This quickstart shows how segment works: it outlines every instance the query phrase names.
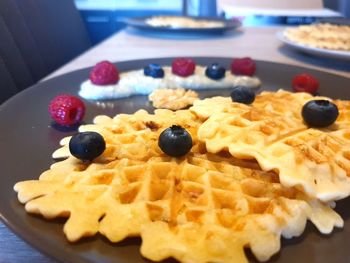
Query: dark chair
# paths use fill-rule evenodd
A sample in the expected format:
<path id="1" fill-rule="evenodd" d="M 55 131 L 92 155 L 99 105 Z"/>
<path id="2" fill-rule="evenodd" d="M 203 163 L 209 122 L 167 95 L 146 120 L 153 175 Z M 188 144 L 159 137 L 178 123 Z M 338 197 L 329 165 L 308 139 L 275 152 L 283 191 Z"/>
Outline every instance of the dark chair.
<path id="1" fill-rule="evenodd" d="M 74 4 L 74 0 L 0 0 L 0 103 L 20 91 L 30 86 L 87 49 L 92 46 L 87 32 L 79 13 Z"/>

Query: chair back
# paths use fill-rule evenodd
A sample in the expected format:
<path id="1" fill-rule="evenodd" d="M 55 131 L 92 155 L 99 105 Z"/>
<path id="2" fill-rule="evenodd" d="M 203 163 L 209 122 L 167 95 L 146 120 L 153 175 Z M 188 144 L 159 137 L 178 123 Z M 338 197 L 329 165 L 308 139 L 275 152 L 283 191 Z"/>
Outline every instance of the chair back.
<path id="1" fill-rule="evenodd" d="M 87 49 L 92 46 L 88 34 L 81 17 L 72 0 L 0 0 L 0 102 L 9 97 L 33 84 Z"/>

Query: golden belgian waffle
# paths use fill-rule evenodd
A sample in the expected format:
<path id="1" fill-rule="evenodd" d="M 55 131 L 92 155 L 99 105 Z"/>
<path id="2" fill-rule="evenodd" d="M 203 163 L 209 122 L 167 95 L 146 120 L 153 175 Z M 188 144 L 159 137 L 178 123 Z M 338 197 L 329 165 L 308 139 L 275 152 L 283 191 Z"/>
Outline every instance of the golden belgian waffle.
<path id="1" fill-rule="evenodd" d="M 193 142 L 196 142 L 196 133 L 199 126 L 202 122 L 191 112 L 187 110 L 183 110 L 173 111 L 165 109 L 157 109 L 153 115 L 144 110 L 139 110 L 132 115 L 126 114 L 119 114 L 112 118 L 103 115 L 95 117 L 94 124 L 79 126 L 79 132 L 90 131 L 94 131 L 100 133 L 105 139 L 108 146 L 104 154 L 108 158 L 112 160 L 116 159 L 127 158 L 135 160 L 146 160 L 151 157 L 158 156 L 161 152 L 157 145 L 158 137 L 161 131 L 173 125 L 180 125 L 188 130 L 192 135 Z M 68 145 L 70 137 L 65 137 L 60 143 L 63 147 L 57 150 L 53 154 L 53 158 L 58 159 L 70 156 Z"/>
<path id="2" fill-rule="evenodd" d="M 142 240 L 141 252 L 144 257 L 156 261 L 171 257 L 183 262 L 221 262 L 248 263 L 244 250 L 248 246 L 259 260 L 264 261 L 268 259 L 280 249 L 280 241 L 281 235 L 287 238 L 300 235 L 304 230 L 307 219 L 311 220 L 322 233 L 330 233 L 334 227 L 343 227 L 343 222 L 339 215 L 332 210 L 333 205 L 309 199 L 302 192 L 295 188 L 286 188 L 281 185 L 276 174 L 236 166 L 239 165 L 257 168 L 254 163 L 239 161 L 230 156 L 206 153 L 205 149 L 196 138 L 197 129 L 201 122 L 189 111 L 172 112 L 167 110 L 158 110 L 153 116 L 144 111 L 139 111 L 132 115 L 121 114 L 112 119 L 105 116 L 96 117 L 93 125 L 82 126 L 80 130 L 92 130 L 100 132 L 106 140 L 106 151 L 91 163 L 83 162 L 70 155 L 66 160 L 54 164 L 36 180 L 20 182 L 15 185 L 19 201 L 25 204 L 26 211 L 42 215 L 46 218 L 64 217 L 68 219 L 64 226 L 64 232 L 70 242 L 74 242 L 82 238 L 100 233 L 105 236 L 112 242 L 117 242 L 131 236 L 140 236 Z M 167 157 L 157 146 L 157 138 L 162 129 L 175 123 L 185 127 L 191 133 L 195 144 L 190 153 L 180 158 Z"/>
<path id="3" fill-rule="evenodd" d="M 173 257 L 182 262 L 247 262 L 244 252 L 244 247 L 250 247 L 254 255 L 260 260 L 265 261 L 280 249 L 280 235 L 288 238 L 300 235 L 303 231 L 308 218 L 324 233 L 330 233 L 334 227 L 341 227 L 343 223 L 340 217 L 328 206 L 316 201 L 307 202 L 301 193 L 294 189 L 285 189 L 278 183 L 276 175 L 236 167 L 219 159 L 213 161 L 206 155 L 192 155 L 180 160 L 163 157 L 155 157 L 145 162 L 122 159 L 106 163 L 101 159 L 90 165 L 83 164 L 72 157 L 56 164 L 48 171 L 42 174 L 39 180 L 18 183 L 15 187 L 19 194 L 19 200 L 26 205 L 27 212 L 41 214 L 46 218 L 69 217 L 64 227 L 64 231 L 68 239 L 73 242 L 83 237 L 94 235 L 99 232 L 107 237 L 112 242 L 118 242 L 130 236 L 141 236 L 142 240 L 141 252 L 143 256 L 155 261 Z"/>
<path id="4" fill-rule="evenodd" d="M 249 109 L 249 106 L 239 103 L 235 103 L 235 107 L 232 107 L 232 99 L 229 97 L 223 97 L 218 96 L 207 99 L 199 100 L 194 101 L 192 107 L 190 107 L 190 111 L 194 113 L 199 119 L 203 121 L 210 117 L 212 115 L 223 112 L 230 112 L 233 114 L 239 114 Z"/>
<path id="5" fill-rule="evenodd" d="M 324 24 L 304 25 L 295 28 L 291 28 L 287 29 L 284 33 L 285 37 L 294 42 L 301 44 L 307 45 L 313 47 L 329 49 L 334 50 L 350 50 L 350 26 L 342 25 L 336 25 L 325 23 Z"/>
<path id="6" fill-rule="evenodd" d="M 175 89 L 157 89 L 152 92 L 148 97 L 150 101 L 151 101 L 154 108 L 161 109 L 180 110 L 192 105 L 194 101 L 198 99 L 198 93 L 192 90 L 186 90 L 182 88 L 179 88 Z"/>
<path id="7" fill-rule="evenodd" d="M 254 108 L 267 112 L 279 114 L 293 114 L 296 118 L 301 118 L 300 113 L 300 108 L 287 107 L 287 101 L 289 105 L 302 105 L 313 98 L 309 93 L 295 93 L 287 92 L 283 90 L 280 90 L 276 92 L 271 92 L 263 91 L 257 96 L 254 102 Z M 203 121 L 209 118 L 209 117 L 218 113 L 230 113 L 235 115 L 244 113 L 248 111 L 252 110 L 251 106 L 245 104 L 232 102 L 231 97 L 225 97 L 218 96 L 200 100 L 196 100 L 190 108 L 190 111 Z M 344 102 L 342 108 L 344 112 L 347 104 L 348 103 Z M 317 99 L 328 99 L 330 98 L 318 96 Z M 343 102 L 341 101 L 337 101 L 338 104 Z"/>
<path id="8" fill-rule="evenodd" d="M 251 106 L 247 106 L 242 109 L 242 105 L 231 102 L 227 99 L 225 105 L 216 106 L 216 99 L 207 99 L 202 101 L 200 107 L 195 103 L 190 110 L 196 114 L 203 115 L 202 105 L 207 104 L 224 110 L 220 111 L 211 110 L 212 114 L 207 114 L 207 119 L 200 127 L 198 131 L 198 139 L 206 144 L 207 150 L 212 153 L 217 153 L 221 151 L 228 151 L 232 156 L 242 159 L 255 159 L 264 171 L 276 171 L 279 175 L 280 183 L 286 187 L 299 187 L 312 198 L 317 198 L 323 201 L 337 200 L 347 197 L 350 193 L 350 115 L 350 101 L 334 101 L 338 106 L 340 114 L 335 124 L 323 129 L 309 128 L 303 121 L 301 114 L 302 107 L 307 101 L 315 99 L 324 99 L 324 97 L 314 97 L 306 93 L 292 93 L 285 91 L 264 92 L 257 96 L 255 101 Z"/>

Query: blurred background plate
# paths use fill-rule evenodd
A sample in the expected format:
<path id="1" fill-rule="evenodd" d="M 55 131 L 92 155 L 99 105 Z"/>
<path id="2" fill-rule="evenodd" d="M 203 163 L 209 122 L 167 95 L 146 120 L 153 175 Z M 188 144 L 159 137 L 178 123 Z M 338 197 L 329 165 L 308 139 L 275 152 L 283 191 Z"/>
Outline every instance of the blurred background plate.
<path id="1" fill-rule="evenodd" d="M 309 46 L 294 42 L 285 37 L 283 31 L 277 33 L 277 38 L 285 44 L 290 47 L 299 51 L 300 51 L 317 56 L 322 57 L 334 58 L 339 59 L 346 60 L 350 60 L 350 51 L 330 50 L 331 49 L 318 48 Z"/>
<path id="2" fill-rule="evenodd" d="M 138 29 L 152 31 L 165 32 L 188 33 L 217 34 L 224 33 L 224 32 L 238 28 L 241 24 L 239 20 L 235 19 L 216 18 L 210 17 L 204 17 L 180 16 L 167 16 L 165 17 L 178 18 L 188 18 L 192 19 L 196 21 L 203 21 L 203 20 L 211 22 L 223 22 L 223 26 L 215 27 L 182 27 L 160 26 L 153 26 L 147 23 L 147 19 L 158 16 L 149 16 L 145 17 L 133 18 L 125 19 L 124 21 L 127 25 Z"/>

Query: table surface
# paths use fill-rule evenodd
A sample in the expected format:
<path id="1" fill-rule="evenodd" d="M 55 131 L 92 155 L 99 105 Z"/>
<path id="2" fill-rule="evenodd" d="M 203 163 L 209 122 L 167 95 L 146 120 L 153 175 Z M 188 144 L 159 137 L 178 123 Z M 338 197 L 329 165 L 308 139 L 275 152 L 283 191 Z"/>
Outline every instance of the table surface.
<path id="1" fill-rule="evenodd" d="M 327 58 L 322 58 L 298 52 L 284 45 L 277 39 L 276 34 L 284 29 L 285 27 L 273 26 L 263 27 L 244 27 L 238 30 L 223 36 L 214 36 L 200 37 L 196 36 L 190 37 L 179 34 L 175 35 L 167 34 L 152 33 L 142 34 L 138 31 L 129 29 L 121 31 L 83 54 L 62 67 L 47 77 L 52 77 L 85 67 L 92 66 L 102 60 L 109 60 L 114 62 L 137 59 L 160 57 L 187 56 L 239 57 L 249 56 L 255 59 L 278 62 L 317 69 L 345 76 L 350 77 L 350 65 L 349 61 L 344 61 Z"/>
<path id="2" fill-rule="evenodd" d="M 205 37 L 163 34 L 148 33 L 146 34 L 136 30 L 129 29 L 119 32 L 100 44 L 92 48 L 48 76 L 43 80 L 61 75 L 82 68 L 92 66 L 102 60 L 109 60 L 114 62 L 138 59 L 161 57 L 184 56 L 240 57 L 249 56 L 255 59 L 278 62 L 317 69 L 348 77 L 350 77 L 350 65 L 349 61 L 345 61 L 321 58 L 308 55 L 298 52 L 282 44 L 276 37 L 277 32 L 284 29 L 281 27 L 246 27 L 222 36 L 205 36 Z M 0 222 L 0 263 L 23 262 L 35 262 L 39 263 L 56 262 L 32 248 L 13 234 L 5 225 Z"/>

